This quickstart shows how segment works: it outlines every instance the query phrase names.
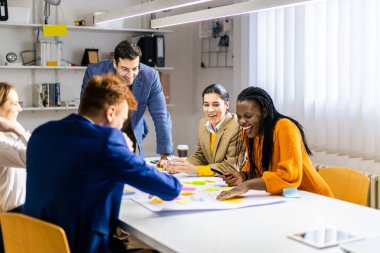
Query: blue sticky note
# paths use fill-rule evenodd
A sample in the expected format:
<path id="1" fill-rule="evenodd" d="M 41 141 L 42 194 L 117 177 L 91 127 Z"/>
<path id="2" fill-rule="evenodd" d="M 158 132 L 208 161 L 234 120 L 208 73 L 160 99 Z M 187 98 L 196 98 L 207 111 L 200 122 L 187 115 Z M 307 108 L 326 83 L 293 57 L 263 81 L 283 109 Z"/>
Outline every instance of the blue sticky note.
<path id="1" fill-rule="evenodd" d="M 284 188 L 283 191 L 283 196 L 289 198 L 299 198 L 301 197 L 298 192 L 297 188 Z"/>

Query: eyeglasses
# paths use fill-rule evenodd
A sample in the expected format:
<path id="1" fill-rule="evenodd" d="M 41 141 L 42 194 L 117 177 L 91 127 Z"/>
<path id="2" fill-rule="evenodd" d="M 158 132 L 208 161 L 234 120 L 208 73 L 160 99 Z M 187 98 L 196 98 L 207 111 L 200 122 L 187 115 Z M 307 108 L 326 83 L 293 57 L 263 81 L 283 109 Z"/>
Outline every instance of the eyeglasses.
<path id="1" fill-rule="evenodd" d="M 140 64 L 136 67 L 131 69 L 121 66 L 118 67 L 120 72 L 123 74 L 130 75 L 131 73 L 134 74 L 138 74 L 141 69 L 141 65 Z"/>

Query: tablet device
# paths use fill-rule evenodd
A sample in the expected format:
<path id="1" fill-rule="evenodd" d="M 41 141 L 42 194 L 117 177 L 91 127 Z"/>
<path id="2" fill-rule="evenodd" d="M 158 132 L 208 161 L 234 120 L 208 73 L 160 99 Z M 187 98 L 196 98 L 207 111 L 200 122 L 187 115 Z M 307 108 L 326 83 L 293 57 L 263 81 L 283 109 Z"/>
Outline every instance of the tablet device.
<path id="1" fill-rule="evenodd" d="M 340 245 L 341 249 L 345 252 L 354 253 L 364 253 L 362 252 L 369 253 L 378 253 L 380 250 L 380 237 L 374 237 L 370 238 L 366 238 L 362 240 L 347 243 Z"/>
<path id="2" fill-rule="evenodd" d="M 356 240 L 362 239 L 361 237 L 354 235 L 350 233 L 339 230 L 332 228 L 323 228 L 321 229 L 314 230 L 303 232 L 297 233 L 289 235 L 288 237 L 316 248 L 324 248 L 338 245 L 339 244 Z"/>

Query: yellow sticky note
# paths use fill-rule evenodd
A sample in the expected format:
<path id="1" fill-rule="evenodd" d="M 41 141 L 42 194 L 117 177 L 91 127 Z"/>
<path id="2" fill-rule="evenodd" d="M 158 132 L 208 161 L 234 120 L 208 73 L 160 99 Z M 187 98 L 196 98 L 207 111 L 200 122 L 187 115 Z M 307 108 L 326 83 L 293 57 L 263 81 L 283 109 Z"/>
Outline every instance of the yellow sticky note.
<path id="1" fill-rule="evenodd" d="M 185 196 L 190 196 L 194 194 L 191 192 L 187 192 L 185 191 L 180 193 L 182 194 L 180 195 Z"/>
<path id="2" fill-rule="evenodd" d="M 233 203 L 240 203 L 242 201 L 243 197 L 232 197 L 234 198 L 226 199 L 222 199 L 222 201 Z"/>
<path id="3" fill-rule="evenodd" d="M 222 187 L 221 190 L 226 191 L 233 189 L 233 187 Z"/>
<path id="4" fill-rule="evenodd" d="M 164 203 L 164 201 L 158 198 L 154 198 L 150 201 L 149 202 L 149 203 L 154 204 Z"/>
<path id="5" fill-rule="evenodd" d="M 182 204 L 188 204 L 190 201 L 187 199 L 181 199 L 174 202 L 177 202 L 175 203 Z"/>
<path id="6" fill-rule="evenodd" d="M 66 36 L 67 34 L 67 25 L 43 25 L 43 34 L 45 37 L 60 36 Z"/>
<path id="7" fill-rule="evenodd" d="M 214 180 L 205 180 L 205 182 L 210 183 L 216 183 L 218 181 Z"/>

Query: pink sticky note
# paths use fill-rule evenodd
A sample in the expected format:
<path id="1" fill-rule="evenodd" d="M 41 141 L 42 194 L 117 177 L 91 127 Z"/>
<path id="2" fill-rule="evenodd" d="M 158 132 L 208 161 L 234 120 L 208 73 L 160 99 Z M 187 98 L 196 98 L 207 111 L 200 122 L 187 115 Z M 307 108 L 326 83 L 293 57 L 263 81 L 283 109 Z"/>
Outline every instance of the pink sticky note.
<path id="1" fill-rule="evenodd" d="M 182 191 L 195 191 L 196 189 L 197 188 L 191 187 L 182 187 Z"/>

